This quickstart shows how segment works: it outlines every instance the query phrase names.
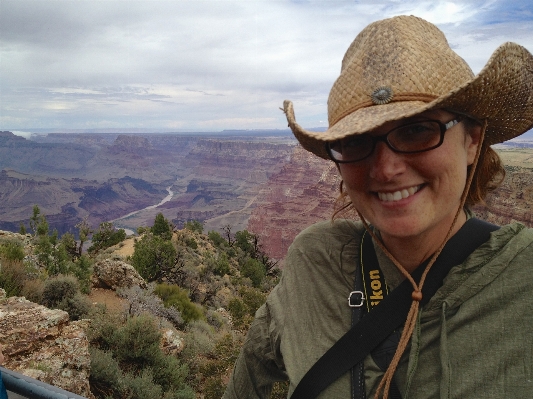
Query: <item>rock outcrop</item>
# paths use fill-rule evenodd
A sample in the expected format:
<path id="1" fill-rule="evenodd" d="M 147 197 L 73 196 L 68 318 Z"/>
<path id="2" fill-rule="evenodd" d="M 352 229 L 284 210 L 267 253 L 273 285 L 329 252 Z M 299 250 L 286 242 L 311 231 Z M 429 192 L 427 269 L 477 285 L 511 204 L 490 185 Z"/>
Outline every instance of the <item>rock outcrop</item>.
<path id="1" fill-rule="evenodd" d="M 93 269 L 92 284 L 94 288 L 103 288 L 116 290 L 119 288 L 129 288 L 133 286 L 138 286 L 142 288 L 147 288 L 147 285 L 145 281 L 139 274 L 134 267 L 129 264 L 119 260 L 105 259 L 94 264 Z"/>
<path id="2" fill-rule="evenodd" d="M 0 289 L 0 340 L 5 358 L 4 366 L 9 369 L 88 398 L 94 398 L 89 387 L 90 360 L 88 340 L 82 327 L 87 321 L 70 322 L 68 314 L 61 310 L 52 310 L 40 305 L 28 301 L 22 297 L 14 297 L 6 298 L 4 291 Z"/>

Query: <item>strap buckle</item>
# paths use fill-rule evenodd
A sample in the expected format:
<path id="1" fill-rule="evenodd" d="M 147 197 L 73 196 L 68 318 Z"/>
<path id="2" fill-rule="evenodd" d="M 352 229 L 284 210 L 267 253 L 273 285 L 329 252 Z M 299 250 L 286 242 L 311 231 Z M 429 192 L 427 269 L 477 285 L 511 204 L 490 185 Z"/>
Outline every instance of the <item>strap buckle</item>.
<path id="1" fill-rule="evenodd" d="M 348 303 L 349 307 L 362 307 L 365 299 L 364 295 L 362 291 L 351 291 L 348 298 Z"/>

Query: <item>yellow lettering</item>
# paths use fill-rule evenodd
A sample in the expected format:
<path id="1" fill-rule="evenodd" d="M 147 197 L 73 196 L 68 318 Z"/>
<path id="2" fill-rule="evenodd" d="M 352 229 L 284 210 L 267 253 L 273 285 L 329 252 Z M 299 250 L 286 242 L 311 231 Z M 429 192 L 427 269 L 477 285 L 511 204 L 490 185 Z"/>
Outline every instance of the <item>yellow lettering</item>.
<path id="1" fill-rule="evenodd" d="M 372 270 L 368 273 L 370 274 L 370 278 L 374 280 L 377 279 L 379 279 L 379 270 Z"/>
<path id="2" fill-rule="evenodd" d="M 372 280 L 371 282 L 371 286 L 374 291 L 380 290 L 381 288 L 381 284 L 380 280 Z"/>
<path id="3" fill-rule="evenodd" d="M 383 294 L 382 290 L 378 290 L 380 291 L 373 291 L 373 295 L 369 297 L 371 298 L 369 299 L 378 300 L 382 300 L 383 298 Z"/>

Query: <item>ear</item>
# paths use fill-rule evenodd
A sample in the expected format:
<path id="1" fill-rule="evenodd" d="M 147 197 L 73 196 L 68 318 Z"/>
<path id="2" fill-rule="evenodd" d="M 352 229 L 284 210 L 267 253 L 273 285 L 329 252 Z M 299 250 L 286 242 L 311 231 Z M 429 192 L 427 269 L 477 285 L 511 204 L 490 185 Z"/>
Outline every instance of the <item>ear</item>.
<path id="1" fill-rule="evenodd" d="M 479 145 L 481 145 L 480 140 L 481 138 L 482 126 L 476 124 L 469 129 L 466 133 L 465 142 L 465 147 L 467 151 L 467 159 L 468 165 L 472 165 L 475 159 L 477 151 Z"/>

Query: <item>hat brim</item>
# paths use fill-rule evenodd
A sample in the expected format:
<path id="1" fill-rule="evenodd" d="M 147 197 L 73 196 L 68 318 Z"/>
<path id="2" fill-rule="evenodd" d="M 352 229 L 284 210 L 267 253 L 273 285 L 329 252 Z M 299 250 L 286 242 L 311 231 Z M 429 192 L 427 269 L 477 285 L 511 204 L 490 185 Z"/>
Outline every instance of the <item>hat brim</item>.
<path id="1" fill-rule="evenodd" d="M 518 136 L 533 127 L 533 57 L 529 51 L 518 44 L 509 42 L 502 45 L 496 50 L 480 73 L 471 80 L 430 102 L 416 101 L 401 101 L 361 108 L 343 118 L 323 132 L 316 132 L 303 129 L 296 121 L 292 102 L 284 100 L 284 110 L 289 126 L 300 143 L 305 149 L 325 159 L 329 159 L 326 147 L 326 142 L 333 142 L 349 136 L 371 131 L 390 121 L 394 121 L 413 116 L 425 111 L 440 108 L 449 109 L 469 115 L 478 120 L 487 120 L 485 143 L 489 145 L 500 143 Z"/>

